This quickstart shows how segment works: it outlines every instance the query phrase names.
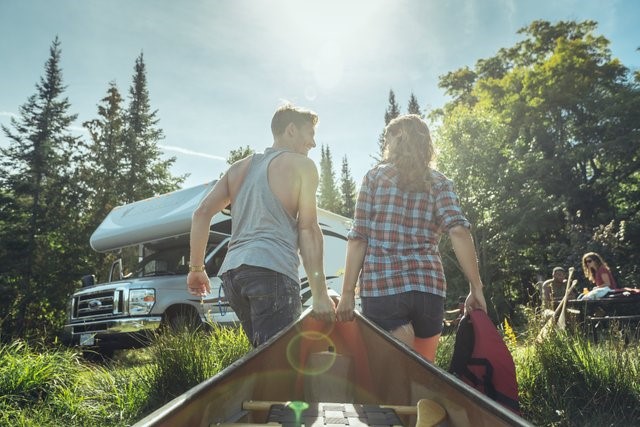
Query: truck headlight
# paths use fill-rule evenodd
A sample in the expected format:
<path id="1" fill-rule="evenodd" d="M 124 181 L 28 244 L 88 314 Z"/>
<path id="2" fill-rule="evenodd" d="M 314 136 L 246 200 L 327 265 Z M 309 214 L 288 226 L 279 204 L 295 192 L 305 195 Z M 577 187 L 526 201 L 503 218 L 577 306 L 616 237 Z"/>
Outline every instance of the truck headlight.
<path id="1" fill-rule="evenodd" d="M 129 296 L 129 311 L 130 315 L 145 315 L 149 313 L 155 303 L 155 289 L 135 289 L 130 291 Z"/>

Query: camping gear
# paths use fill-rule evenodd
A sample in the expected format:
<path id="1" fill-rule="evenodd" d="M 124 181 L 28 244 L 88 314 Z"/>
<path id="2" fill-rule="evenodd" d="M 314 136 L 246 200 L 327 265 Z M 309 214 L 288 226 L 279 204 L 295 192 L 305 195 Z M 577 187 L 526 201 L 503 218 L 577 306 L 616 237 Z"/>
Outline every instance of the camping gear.
<path id="1" fill-rule="evenodd" d="M 453 376 L 437 367 L 356 312 L 354 321 L 327 324 L 314 319 L 309 308 L 299 320 L 216 375 L 184 393 L 138 422 L 135 426 L 180 426 L 253 425 L 266 423 L 270 412 L 277 411 L 288 402 L 301 411 L 299 422 L 305 425 L 323 425 L 314 417 L 322 411 L 324 422 L 338 421 L 344 425 L 352 425 L 351 421 L 358 421 L 362 405 L 374 413 L 392 409 L 404 426 L 414 427 L 418 413 L 429 423 L 438 425 L 437 415 L 443 412 L 446 416 L 443 425 L 454 427 L 483 426 L 489 427 L 510 426 L 531 426 L 528 422 Z M 333 379 L 347 382 L 348 386 L 327 387 L 313 383 L 312 377 L 324 372 L 336 373 Z M 341 356 L 340 366 L 322 365 L 323 360 L 331 360 L 331 352 Z M 337 388 L 346 402 L 336 402 L 332 392 Z M 325 410 L 330 403 L 336 404 L 337 410 Z M 434 415 L 437 421 L 429 421 L 430 415 Z M 306 404 L 309 415 L 302 409 Z M 325 352 L 318 357 L 311 354 Z"/>
<path id="2" fill-rule="evenodd" d="M 503 340 L 488 315 L 484 311 L 477 309 L 467 313 L 461 320 L 456 335 L 455 345 L 450 368 L 450 372 L 456 375 L 464 381 L 519 415 L 518 389 L 515 366 L 513 359 Z"/>

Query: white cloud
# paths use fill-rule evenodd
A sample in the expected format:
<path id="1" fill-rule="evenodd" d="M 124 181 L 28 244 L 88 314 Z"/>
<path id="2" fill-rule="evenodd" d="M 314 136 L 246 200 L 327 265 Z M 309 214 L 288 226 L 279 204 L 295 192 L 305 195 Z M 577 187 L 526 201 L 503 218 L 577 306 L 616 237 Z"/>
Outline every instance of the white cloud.
<path id="1" fill-rule="evenodd" d="M 219 156 L 213 155 L 206 153 L 199 152 L 179 147 L 167 145 L 163 145 L 159 144 L 158 146 L 164 150 L 171 151 L 183 154 L 212 159 L 222 161 L 226 161 L 226 158 Z"/>

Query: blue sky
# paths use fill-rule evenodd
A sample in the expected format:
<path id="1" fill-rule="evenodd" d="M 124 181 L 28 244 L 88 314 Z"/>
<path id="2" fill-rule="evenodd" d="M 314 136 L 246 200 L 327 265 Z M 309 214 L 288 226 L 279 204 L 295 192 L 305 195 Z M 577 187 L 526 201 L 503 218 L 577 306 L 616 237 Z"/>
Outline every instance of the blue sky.
<path id="1" fill-rule="evenodd" d="M 630 69 L 640 69 L 640 2 L 633 0 L 547 0 L 527 1 L 505 0 L 372 0 L 360 1 L 338 0 L 299 1 L 289 0 L 191 0 L 0 0 L 0 122 L 5 125 L 35 91 L 56 34 L 61 42 L 63 75 L 72 109 L 79 117 L 72 131 L 85 136 L 80 123 L 96 118 L 97 104 L 105 95 L 110 81 L 115 81 L 123 95 L 127 95 L 137 55 L 144 53 L 152 108 L 156 109 L 166 137 L 160 144 L 166 156 L 177 156 L 173 174 L 191 173 L 184 186 L 190 186 L 217 178 L 226 167 L 225 160 L 231 150 L 247 145 L 259 151 L 271 145 L 270 121 L 274 110 L 285 100 L 315 110 L 321 116 L 315 142 L 329 146 L 338 176 L 342 157 L 347 156 L 354 180 L 359 183 L 377 150 L 389 89 L 393 89 L 404 112 L 412 91 L 424 109 L 440 108 L 447 99 L 437 85 L 439 76 L 488 57 L 522 39 L 516 31 L 534 20 L 596 20 L 599 24 L 597 32 L 611 41 L 612 54 Z M 319 162 L 320 148 L 311 151 L 310 157 Z M 7 137 L 0 133 L 0 145 L 8 144 Z"/>

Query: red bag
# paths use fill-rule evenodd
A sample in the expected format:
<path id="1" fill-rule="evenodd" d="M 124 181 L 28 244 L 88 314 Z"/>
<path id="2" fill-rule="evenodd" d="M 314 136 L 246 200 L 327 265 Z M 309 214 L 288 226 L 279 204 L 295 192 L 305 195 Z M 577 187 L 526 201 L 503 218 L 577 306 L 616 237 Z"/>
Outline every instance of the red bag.
<path id="1" fill-rule="evenodd" d="M 455 375 L 466 383 L 519 415 L 518 387 L 514 362 L 510 353 L 498 331 L 486 313 L 481 310 L 475 310 L 462 317 L 457 330 L 453 355 L 449 372 Z"/>

